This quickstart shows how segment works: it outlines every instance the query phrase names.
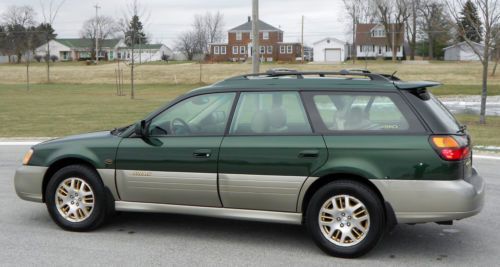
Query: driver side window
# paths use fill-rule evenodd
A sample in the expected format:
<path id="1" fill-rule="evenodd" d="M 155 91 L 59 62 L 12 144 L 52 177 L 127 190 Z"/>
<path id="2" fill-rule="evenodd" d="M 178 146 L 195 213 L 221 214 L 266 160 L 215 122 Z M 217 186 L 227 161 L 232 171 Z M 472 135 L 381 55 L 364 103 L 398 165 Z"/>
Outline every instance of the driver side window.
<path id="1" fill-rule="evenodd" d="M 228 121 L 230 111 L 235 97 L 235 93 L 217 93 L 211 94 L 195 96 L 182 101 L 169 108 L 154 118 L 149 125 L 149 134 L 156 137 L 167 136 L 223 135 Z"/>

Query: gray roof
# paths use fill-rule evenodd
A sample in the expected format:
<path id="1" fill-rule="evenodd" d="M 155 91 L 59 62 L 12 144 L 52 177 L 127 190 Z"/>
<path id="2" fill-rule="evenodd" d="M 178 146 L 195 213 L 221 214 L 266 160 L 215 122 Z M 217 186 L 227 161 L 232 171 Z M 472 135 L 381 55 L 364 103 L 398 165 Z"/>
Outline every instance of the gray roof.
<path id="1" fill-rule="evenodd" d="M 234 28 L 229 30 L 229 32 L 241 31 L 248 32 L 252 31 L 252 21 L 250 20 L 245 23 Z M 260 20 L 259 21 L 259 31 L 277 31 L 282 32 L 282 30 L 264 22 Z"/>
<path id="2" fill-rule="evenodd" d="M 63 39 L 56 39 L 54 40 L 70 48 L 92 48 L 94 43 L 94 39 L 80 38 L 67 38 Z M 106 39 L 102 40 L 99 40 L 100 44 L 101 47 L 112 48 L 116 46 L 120 41 L 120 39 Z"/>

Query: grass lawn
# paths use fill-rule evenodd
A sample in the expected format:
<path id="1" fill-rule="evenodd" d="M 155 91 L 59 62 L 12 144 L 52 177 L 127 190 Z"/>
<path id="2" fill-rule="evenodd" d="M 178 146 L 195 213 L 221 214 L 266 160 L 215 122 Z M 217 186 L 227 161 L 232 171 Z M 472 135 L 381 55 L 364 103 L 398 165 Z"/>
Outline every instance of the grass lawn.
<path id="1" fill-rule="evenodd" d="M 135 100 L 130 100 L 129 87 L 123 88 L 127 96 L 116 96 L 116 87 L 112 84 L 33 84 L 30 91 L 26 91 L 25 85 L 21 84 L 12 85 L 0 84 L 0 121 L 2 125 L 0 129 L 0 137 L 55 137 L 86 132 L 110 129 L 132 123 L 142 118 L 146 115 L 184 92 L 200 86 L 196 84 L 182 85 L 143 84 L 137 86 Z M 478 124 L 478 116 L 461 115 L 457 118 L 463 123 L 468 125 L 473 137 L 475 145 L 491 145 L 500 146 L 500 139 L 498 135 L 500 131 L 500 117 L 488 117 L 488 123 L 485 127 Z M 437 94 L 443 89 L 447 88 L 436 89 Z"/>
<path id="2" fill-rule="evenodd" d="M 87 84 L 83 85 L 65 84 L 54 84 L 48 85 L 32 85 L 31 90 L 27 92 L 24 85 L 0 85 L 0 121 L 2 125 L 0 129 L 0 137 L 54 137 L 85 132 L 109 129 L 133 123 L 177 96 L 197 86 L 193 85 L 137 85 L 135 101 L 130 99 L 129 88 L 123 88 L 127 96 L 116 96 L 116 89 L 114 85 L 105 85 Z"/>
<path id="3" fill-rule="evenodd" d="M 470 133 L 472 137 L 473 145 L 481 145 L 500 146 L 500 117 L 488 116 L 486 125 L 479 125 L 479 116 L 469 115 L 458 115 L 457 118 L 461 123 L 467 125 Z"/>

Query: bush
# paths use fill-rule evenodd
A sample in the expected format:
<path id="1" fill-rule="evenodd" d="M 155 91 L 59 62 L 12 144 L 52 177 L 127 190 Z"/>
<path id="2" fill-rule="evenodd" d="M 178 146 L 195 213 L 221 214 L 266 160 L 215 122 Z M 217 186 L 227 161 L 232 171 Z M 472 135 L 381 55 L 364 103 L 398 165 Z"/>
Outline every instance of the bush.
<path id="1" fill-rule="evenodd" d="M 41 62 L 43 57 L 44 56 L 39 55 L 35 55 L 34 58 L 37 62 Z"/>
<path id="2" fill-rule="evenodd" d="M 59 58 L 55 55 L 51 55 L 50 58 L 50 59 L 52 62 L 56 62 Z"/>
<path id="3" fill-rule="evenodd" d="M 163 61 L 167 61 L 168 62 L 170 57 L 167 55 L 163 54 L 161 57 L 162 62 Z"/>

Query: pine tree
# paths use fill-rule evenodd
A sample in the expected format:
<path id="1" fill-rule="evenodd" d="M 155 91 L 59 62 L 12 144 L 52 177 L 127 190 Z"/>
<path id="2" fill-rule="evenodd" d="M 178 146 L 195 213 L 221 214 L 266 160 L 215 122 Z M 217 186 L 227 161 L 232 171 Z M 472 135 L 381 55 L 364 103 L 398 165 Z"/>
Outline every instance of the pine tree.
<path id="1" fill-rule="evenodd" d="M 462 11 L 460 12 L 461 16 L 459 23 L 460 28 L 464 34 L 460 34 L 459 36 L 460 41 L 464 41 L 466 39 L 461 35 L 464 35 L 469 40 L 479 43 L 482 41 L 482 36 L 483 32 L 482 23 L 479 17 L 477 8 L 472 1 L 468 0 L 465 4 Z"/>
<path id="2" fill-rule="evenodd" d="M 146 35 L 144 32 L 142 23 L 137 15 L 134 15 L 128 25 L 127 30 L 125 34 L 125 38 L 127 45 L 131 46 L 132 45 L 143 44 L 147 44 L 148 40 Z"/>

